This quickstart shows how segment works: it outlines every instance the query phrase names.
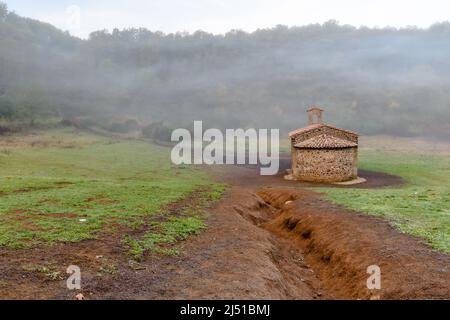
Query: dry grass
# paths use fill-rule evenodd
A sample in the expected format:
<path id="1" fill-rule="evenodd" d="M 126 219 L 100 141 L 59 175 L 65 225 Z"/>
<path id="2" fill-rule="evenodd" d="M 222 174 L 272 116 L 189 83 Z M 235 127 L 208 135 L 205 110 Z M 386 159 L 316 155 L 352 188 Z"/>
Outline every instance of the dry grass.
<path id="1" fill-rule="evenodd" d="M 378 151 L 387 152 L 391 151 L 400 152 L 413 152 L 416 154 L 450 154 L 450 143 L 440 140 L 434 140 L 422 138 L 400 137 L 384 135 L 379 135 L 375 136 L 361 136 L 359 142 L 361 148 L 368 151 Z"/>

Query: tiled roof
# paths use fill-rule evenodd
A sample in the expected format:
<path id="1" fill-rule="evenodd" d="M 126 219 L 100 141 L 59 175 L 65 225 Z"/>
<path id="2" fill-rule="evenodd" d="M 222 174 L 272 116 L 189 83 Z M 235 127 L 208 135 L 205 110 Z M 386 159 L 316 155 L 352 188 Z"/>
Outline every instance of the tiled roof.
<path id="1" fill-rule="evenodd" d="M 289 137 L 292 137 L 299 134 L 305 133 L 309 131 L 323 127 L 326 127 L 342 131 L 353 135 L 358 136 L 358 134 L 354 132 L 340 128 L 336 127 L 326 124 L 312 124 L 312 125 L 289 132 Z"/>
<path id="2" fill-rule="evenodd" d="M 299 148 L 310 148 L 314 149 L 331 148 L 344 148 L 357 147 L 357 143 L 345 140 L 326 134 L 322 134 L 311 138 L 301 142 L 294 145 L 294 147 Z"/>
<path id="3" fill-rule="evenodd" d="M 317 110 L 324 111 L 322 108 L 318 107 L 311 107 L 306 111 L 310 112 L 308 111 Z"/>
<path id="4" fill-rule="evenodd" d="M 292 136 L 307 132 L 311 130 L 319 128 L 325 125 L 321 124 L 311 124 L 313 125 L 308 125 L 308 126 L 303 128 L 297 129 L 293 131 L 289 132 L 289 137 L 293 137 Z"/>

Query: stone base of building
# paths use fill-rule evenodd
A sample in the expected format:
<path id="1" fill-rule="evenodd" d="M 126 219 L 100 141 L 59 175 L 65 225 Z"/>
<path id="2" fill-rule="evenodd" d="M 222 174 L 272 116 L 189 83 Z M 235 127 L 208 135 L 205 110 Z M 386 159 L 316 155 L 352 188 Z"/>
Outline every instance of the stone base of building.
<path id="1" fill-rule="evenodd" d="M 295 181 L 306 182 L 321 183 L 325 183 L 339 185 L 352 185 L 362 183 L 368 181 L 364 178 L 360 177 L 352 178 L 342 181 L 335 181 L 312 179 L 303 179 L 300 177 L 296 176 L 292 174 L 288 174 L 284 176 L 285 181 L 286 180 Z"/>
<path id="2" fill-rule="evenodd" d="M 332 184 L 339 185 L 351 185 L 363 183 L 367 181 L 365 178 L 360 177 L 356 177 L 356 178 L 351 180 L 340 182 L 335 182 Z"/>

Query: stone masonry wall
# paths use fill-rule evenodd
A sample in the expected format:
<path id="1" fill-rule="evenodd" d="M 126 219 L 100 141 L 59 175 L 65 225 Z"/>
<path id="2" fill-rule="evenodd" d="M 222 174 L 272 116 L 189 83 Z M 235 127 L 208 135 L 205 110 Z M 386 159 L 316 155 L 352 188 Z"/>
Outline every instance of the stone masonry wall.
<path id="1" fill-rule="evenodd" d="M 304 181 L 321 182 L 338 182 L 350 180 L 357 177 L 357 148 L 344 148 L 340 149 L 296 149 L 295 154 L 296 165 L 293 173 L 296 178 Z"/>

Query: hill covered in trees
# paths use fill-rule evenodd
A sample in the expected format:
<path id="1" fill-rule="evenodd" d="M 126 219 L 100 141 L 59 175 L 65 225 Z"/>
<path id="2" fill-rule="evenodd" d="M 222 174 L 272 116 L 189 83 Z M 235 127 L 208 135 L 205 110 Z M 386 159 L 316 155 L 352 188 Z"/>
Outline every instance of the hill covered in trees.
<path id="1" fill-rule="evenodd" d="M 147 123 L 163 122 L 172 127 L 192 126 L 192 120 L 203 120 L 207 125 L 222 128 L 242 127 L 279 128 L 284 131 L 304 125 L 306 121 L 305 106 L 313 104 L 326 108 L 325 121 L 367 134 L 386 133 L 404 135 L 425 135 L 448 136 L 450 131 L 450 23 L 436 24 L 427 29 L 409 28 L 405 29 L 385 28 L 381 29 L 359 28 L 339 24 L 333 21 L 300 27 L 278 26 L 249 33 L 233 30 L 224 35 L 214 35 L 204 32 L 168 34 L 141 29 L 135 29 L 93 32 L 87 40 L 78 39 L 47 24 L 21 17 L 7 10 L 6 5 L 0 4 L 0 122 L 4 127 L 9 122 L 18 122 L 31 127 L 37 119 L 55 117 L 64 119 L 79 118 L 100 123 L 119 117 L 135 117 Z"/>

